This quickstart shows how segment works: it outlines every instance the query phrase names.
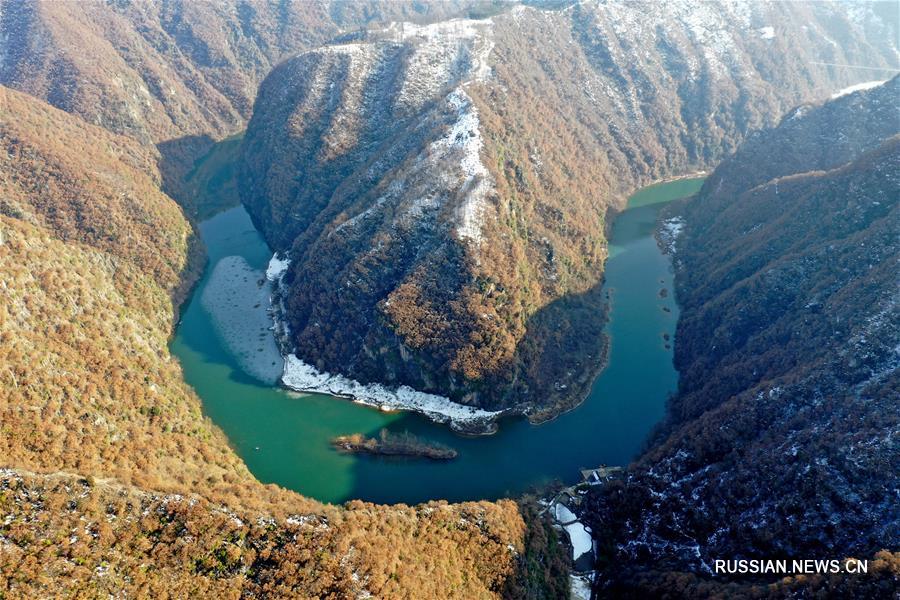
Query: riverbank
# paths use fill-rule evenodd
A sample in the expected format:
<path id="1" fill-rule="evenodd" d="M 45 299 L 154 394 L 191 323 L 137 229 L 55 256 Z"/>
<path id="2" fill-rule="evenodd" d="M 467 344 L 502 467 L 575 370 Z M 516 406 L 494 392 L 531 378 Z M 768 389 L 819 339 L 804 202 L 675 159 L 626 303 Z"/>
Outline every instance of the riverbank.
<path id="1" fill-rule="evenodd" d="M 302 392 L 315 392 L 343 398 L 384 411 L 409 411 L 418 413 L 437 423 L 445 424 L 458 433 L 473 435 L 485 435 L 494 433 L 498 430 L 497 420 L 510 413 L 503 411 L 489 411 L 456 403 L 445 397 L 418 391 L 405 385 L 392 390 L 380 384 L 364 384 L 346 377 L 319 371 L 293 354 L 289 354 L 285 357 L 284 372 L 281 381 L 289 389 Z"/>
<path id="2" fill-rule="evenodd" d="M 271 257 L 266 273 L 275 290 L 271 305 L 271 314 L 284 361 L 284 370 L 280 382 L 288 389 L 299 392 L 325 394 L 388 412 L 401 411 L 415 412 L 439 424 L 447 425 L 454 432 L 469 435 L 491 435 L 497 433 L 500 419 L 519 416 L 525 417 L 531 425 L 547 424 L 579 408 L 590 396 L 594 382 L 608 365 L 609 339 L 604 335 L 597 359 L 585 368 L 582 374 L 556 402 L 546 397 L 544 406 L 524 405 L 499 411 L 490 411 L 452 401 L 447 397 L 420 391 L 408 386 L 392 388 L 379 383 L 362 383 L 343 375 L 320 371 L 295 354 L 285 320 L 282 315 L 284 308 L 278 293 L 281 279 L 289 267 L 290 258 L 276 254 Z M 705 172 L 699 171 L 654 182 L 631 195 L 627 209 L 641 208 L 646 203 L 659 203 L 654 190 L 668 186 L 683 187 L 689 195 L 695 192 L 694 185 Z M 595 310 L 604 311 L 604 322 L 608 314 L 608 290 L 607 301 Z M 599 291 L 605 285 L 605 272 L 596 286 Z M 611 236 L 612 229 L 607 229 L 607 236 Z"/>
<path id="3" fill-rule="evenodd" d="M 661 252 L 652 233 L 667 202 L 693 193 L 700 183 L 677 182 L 653 187 L 635 194 L 636 206 L 618 214 L 611 236 L 600 297 L 609 308 L 604 331 L 607 338 L 605 367 L 592 382 L 586 402 L 536 427 L 525 418 L 504 415 L 495 435 L 463 435 L 412 410 L 378 410 L 321 393 L 298 393 L 281 384 L 267 383 L 249 368 L 248 361 L 268 367 L 277 359 L 277 382 L 284 372 L 280 348 L 270 360 L 263 333 L 271 337 L 273 324 L 268 298 L 258 307 L 261 288 L 280 303 L 278 285 L 260 280 L 278 277 L 285 267 L 286 257 L 279 255 L 273 264 L 271 252 L 242 206 L 225 211 L 199 225 L 209 253 L 209 266 L 186 308 L 171 348 L 182 365 L 185 378 L 203 400 L 203 413 L 221 428 L 253 474 L 263 482 L 277 484 L 325 502 L 340 503 L 355 499 L 378 503 L 418 503 L 440 498 L 452 502 L 510 497 L 556 482 L 572 485 L 578 478 L 578 469 L 595 464 L 626 464 L 633 459 L 650 430 L 664 415 L 666 398 L 677 389 L 677 373 L 672 366 L 672 353 L 661 334 L 674 335 L 679 310 L 672 293 L 660 298 L 660 288 L 673 289 L 670 259 Z M 455 460 L 380 460 L 336 450 L 331 442 L 337 437 L 357 432 L 375 438 L 383 428 L 396 435 L 405 432 L 454 448 L 460 453 Z M 256 312 L 266 318 L 265 333 L 256 326 L 245 336 L 222 330 L 233 323 L 235 331 L 256 320 Z M 203 296 L 229 298 L 229 302 L 203 302 Z M 247 291 L 234 295 L 224 293 L 225 287 Z M 602 350 L 597 344 L 592 351 L 596 359 Z"/>
<path id="4" fill-rule="evenodd" d="M 282 314 L 284 309 L 277 291 L 281 281 L 290 264 L 290 259 L 275 252 L 266 270 L 266 277 L 276 289 L 271 298 L 271 314 L 274 322 L 273 329 L 283 353 L 284 365 L 281 382 L 285 387 L 294 391 L 310 393 L 322 393 L 388 412 L 397 411 L 409 411 L 418 413 L 439 424 L 447 424 L 454 432 L 470 435 L 491 435 L 499 429 L 497 422 L 501 417 L 510 415 L 511 411 L 490 411 L 457 403 L 446 397 L 419 391 L 404 385 L 393 389 L 378 383 L 365 384 L 342 375 L 320 371 L 293 353 L 289 347 L 289 330 Z"/>

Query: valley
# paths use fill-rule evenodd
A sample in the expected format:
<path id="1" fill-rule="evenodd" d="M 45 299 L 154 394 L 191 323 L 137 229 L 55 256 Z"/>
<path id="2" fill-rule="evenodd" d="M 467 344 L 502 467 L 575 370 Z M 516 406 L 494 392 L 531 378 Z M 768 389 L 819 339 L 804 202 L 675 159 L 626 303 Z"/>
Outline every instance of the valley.
<path id="1" fill-rule="evenodd" d="M 555 481 L 576 483 L 579 469 L 601 464 L 624 465 L 634 458 L 653 426 L 662 418 L 667 397 L 677 389 L 677 374 L 672 365 L 672 349 L 662 336 L 673 335 L 679 312 L 673 293 L 661 298 L 660 289 L 674 289 L 670 263 L 653 238 L 657 217 L 669 201 L 697 192 L 703 179 L 686 179 L 651 186 L 633 194 L 628 209 L 615 218 L 601 295 L 610 294 L 609 318 L 605 328 L 610 347 L 596 347 L 594 373 L 606 361 L 583 404 L 547 423 L 533 425 L 523 418 L 505 418 L 494 435 L 473 437 L 455 435 L 445 427 L 414 413 L 386 413 L 331 396 L 290 392 L 273 385 L 282 360 L 271 343 L 271 320 L 257 281 L 263 278 L 271 253 L 241 207 L 221 213 L 199 225 L 211 261 L 182 317 L 171 347 L 184 368 L 186 380 L 202 398 L 205 412 L 224 432 L 255 476 L 325 502 L 342 502 L 354 498 L 383 503 L 416 503 L 438 498 L 453 501 L 506 498 Z M 391 460 L 339 453 L 330 445 L 333 437 L 361 432 L 373 437 L 382 429 L 397 433 L 408 432 L 458 450 L 459 457 L 445 463 Z M 245 275 L 245 295 L 214 275 L 237 256 L 250 268 Z M 202 302 L 216 284 L 232 290 L 224 306 Z M 603 314 L 584 316 L 585 322 L 605 322 Z"/>
<path id="2" fill-rule="evenodd" d="M 65 597 L 344 598 L 886 598 L 900 587 L 900 402 L 900 13 L 897 0 L 758 2 L 754 0 L 501 0 L 107 1 L 0 0 L 0 600 Z M 869 574 L 750 575 L 716 572 L 720 559 L 777 557 L 868 560 Z"/>

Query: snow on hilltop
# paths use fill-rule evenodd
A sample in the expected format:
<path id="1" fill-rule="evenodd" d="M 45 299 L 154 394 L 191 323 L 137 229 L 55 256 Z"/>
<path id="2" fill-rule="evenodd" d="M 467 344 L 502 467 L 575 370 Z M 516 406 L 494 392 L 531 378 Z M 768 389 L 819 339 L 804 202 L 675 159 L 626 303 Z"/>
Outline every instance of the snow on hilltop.
<path id="1" fill-rule="evenodd" d="M 489 78 L 492 72 L 487 59 L 494 46 L 492 19 L 472 20 L 455 19 L 425 26 L 418 26 L 408 23 L 392 24 L 387 31 L 398 32 L 403 39 L 418 38 L 422 41 L 409 61 L 407 74 L 397 101 L 398 106 L 421 106 L 425 98 L 434 97 L 446 83 L 456 78 L 459 83 L 446 97 L 446 101 L 457 114 L 457 118 L 445 136 L 431 144 L 431 150 L 441 156 L 454 151 L 459 153 L 457 164 L 462 174 L 460 188 L 463 192 L 462 200 L 455 213 L 458 220 L 456 230 L 460 238 L 469 240 L 478 245 L 482 241 L 481 226 L 485 198 L 494 183 L 480 156 L 483 144 L 478 113 L 462 86 Z"/>
<path id="2" fill-rule="evenodd" d="M 360 124 L 359 114 L 371 111 L 377 100 L 366 88 L 386 67 L 390 49 L 400 44 L 408 44 L 411 51 L 405 59 L 404 74 L 400 88 L 392 103 L 392 110 L 399 116 L 415 114 L 426 109 L 429 104 L 440 98 L 456 117 L 443 137 L 433 142 L 429 149 L 436 155 L 425 162 L 439 170 L 441 181 L 447 189 L 461 191 L 459 204 L 453 212 L 457 219 L 456 230 L 460 238 L 480 244 L 484 200 L 494 183 L 480 157 L 483 145 L 478 113 L 464 87 L 474 82 L 487 80 L 493 74 L 488 60 L 494 45 L 492 20 L 454 19 L 422 26 L 406 22 L 391 24 L 384 29 L 368 33 L 374 38 L 322 47 L 306 54 L 323 59 L 312 66 L 314 73 L 306 102 L 320 102 L 331 93 L 334 58 L 339 57 L 347 66 L 349 74 L 342 92 L 342 102 L 338 105 L 322 138 L 325 143 L 323 155 L 333 157 L 344 153 L 355 144 Z M 446 169 L 449 164 L 456 164 L 459 169 Z"/>
<path id="3" fill-rule="evenodd" d="M 463 81 L 484 80 L 490 76 L 491 71 L 488 61 L 488 56 L 493 48 L 493 20 L 480 20 L 455 19 L 419 27 L 411 23 L 392 23 L 384 32 L 401 41 L 416 40 L 417 44 L 406 68 L 407 73 L 397 100 L 398 106 L 414 108 L 421 107 L 423 101 L 433 97 L 447 83 L 456 79 Z"/>

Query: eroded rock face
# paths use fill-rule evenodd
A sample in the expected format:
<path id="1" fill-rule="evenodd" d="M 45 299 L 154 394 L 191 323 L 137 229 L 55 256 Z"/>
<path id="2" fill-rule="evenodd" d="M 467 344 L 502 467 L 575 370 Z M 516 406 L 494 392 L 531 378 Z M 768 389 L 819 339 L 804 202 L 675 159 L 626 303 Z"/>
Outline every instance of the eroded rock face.
<path id="1" fill-rule="evenodd" d="M 812 5 L 675 3 L 583 3 L 558 12 L 519 7 L 487 20 L 456 20 L 423 27 L 397 24 L 298 56 L 278 66 L 262 85 L 244 143 L 243 201 L 277 250 L 289 250 L 294 262 L 285 279 L 287 316 L 298 356 L 322 370 L 391 385 L 405 384 L 488 409 L 514 407 L 542 419 L 580 402 L 601 359 L 603 307 L 598 292 L 606 250 L 604 232 L 606 211 L 620 209 L 628 192 L 651 180 L 704 167 L 735 148 L 741 139 L 799 102 L 826 95 L 852 81 L 811 61 L 811 56 L 884 63 L 892 50 L 867 44 L 864 29 L 879 24 L 874 15 L 861 15 L 855 25 L 840 7 Z"/>
<path id="2" fill-rule="evenodd" d="M 651 449 L 631 471 L 628 481 L 594 492 L 587 512 L 594 531 L 605 531 L 612 542 L 606 552 L 624 557 L 638 572 L 665 564 L 672 570 L 709 574 L 714 558 L 824 555 L 869 557 L 900 545 L 900 523 L 894 499 L 899 489 L 900 456 L 895 439 L 900 427 L 896 405 L 900 383 L 900 293 L 897 276 L 900 259 L 900 121 L 896 109 L 900 78 L 879 88 L 791 111 L 776 128 L 753 137 L 711 174 L 699 195 L 680 210 L 685 225 L 676 245 L 676 282 L 682 310 L 676 337 L 676 362 L 681 374 L 679 394 L 671 402 L 668 422 Z M 626 586 L 641 585 L 631 572 L 620 577 Z"/>

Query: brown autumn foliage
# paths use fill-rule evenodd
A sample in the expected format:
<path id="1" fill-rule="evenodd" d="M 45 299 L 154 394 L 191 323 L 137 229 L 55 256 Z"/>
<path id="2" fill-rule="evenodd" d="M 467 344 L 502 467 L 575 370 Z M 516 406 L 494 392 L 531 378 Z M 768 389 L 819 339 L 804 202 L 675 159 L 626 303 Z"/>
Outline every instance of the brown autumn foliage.
<path id="1" fill-rule="evenodd" d="M 345 30 L 390 20 L 431 21 L 488 9 L 491 0 L 446 0 L 431 3 L 391 0 L 358 1 L 308 0 L 301 2 L 198 2 L 194 1 L 76 2 L 2 0 L 0 4 L 0 33 L 6 50 L 0 72 L 0 84 L 26 92 L 91 123 L 159 148 L 155 157 L 163 171 L 165 190 L 189 205 L 191 190 L 183 187 L 183 177 L 215 141 L 239 131 L 251 114 L 258 84 L 274 65 L 291 54 L 321 44 Z"/>
<path id="2" fill-rule="evenodd" d="M 840 13 L 800 2 L 757 5 L 754 19 L 784 28 L 772 41 L 743 26 L 725 3 L 669 6 L 651 2 L 583 3 L 556 11 L 524 7 L 497 14 L 473 40 L 452 27 L 426 35 L 372 30 L 281 62 L 263 82 L 243 144 L 242 198 L 272 247 L 293 253 L 284 299 L 297 353 L 317 367 L 365 381 L 403 384 L 490 409 L 513 409 L 538 421 L 579 403 L 603 358 L 603 303 L 598 293 L 606 251 L 607 213 L 621 209 L 629 192 L 651 181 L 708 167 L 733 150 L 753 130 L 773 124 L 782 111 L 844 84 L 847 76 L 813 64 L 809 58 L 821 51 L 821 40 L 811 38 L 804 27 L 841 28 L 850 32 L 831 53 L 883 63 L 892 52 L 843 24 Z M 432 145 L 460 122 L 459 105 L 447 96 L 461 91 L 472 99 L 484 145 L 479 157 L 491 176 L 457 177 L 460 155 L 443 154 Z M 468 192 L 491 178 L 477 221 L 483 240 L 475 245 L 457 235 Z M 678 11 L 702 10 L 714 37 L 733 40 L 736 48 L 717 59 L 708 40 L 698 38 Z M 489 75 L 477 78 L 468 70 L 476 56 Z M 439 57 L 456 57 L 442 71 Z M 797 40 L 799 48 L 788 50 L 786 40 Z"/>
<path id="3" fill-rule="evenodd" d="M 415 507 L 381 507 L 354 501 L 344 509 L 295 505 L 287 519 L 274 520 L 269 514 L 216 504 L 198 496 L 153 493 L 97 477 L 80 478 L 69 474 L 42 475 L 3 469 L 0 474 L 0 533 L 4 549 L 0 553 L 0 595 L 10 599 L 58 596 L 88 598 L 111 594 L 132 597 L 190 597 L 349 598 L 370 595 L 380 598 L 487 598 L 499 595 L 523 552 L 523 523 L 513 502 L 448 504 L 437 501 Z"/>
<path id="4" fill-rule="evenodd" d="M 23 94 L 0 88 L 0 199 L 0 465 L 5 469 L 0 486 L 0 596 L 7 598 L 52 596 L 65 591 L 75 597 L 93 597 L 102 592 L 123 591 L 136 595 L 242 595 L 347 597 L 365 590 L 379 597 L 495 597 L 519 566 L 525 524 L 513 502 L 379 506 L 356 501 L 338 509 L 256 481 L 229 446 L 223 434 L 202 415 L 200 403 L 166 348 L 174 317 L 173 300 L 191 277 L 191 228 L 175 203 L 157 190 L 154 164 L 134 141 L 90 125 Z M 313 525 L 291 525 L 286 515 L 305 515 Z"/>

